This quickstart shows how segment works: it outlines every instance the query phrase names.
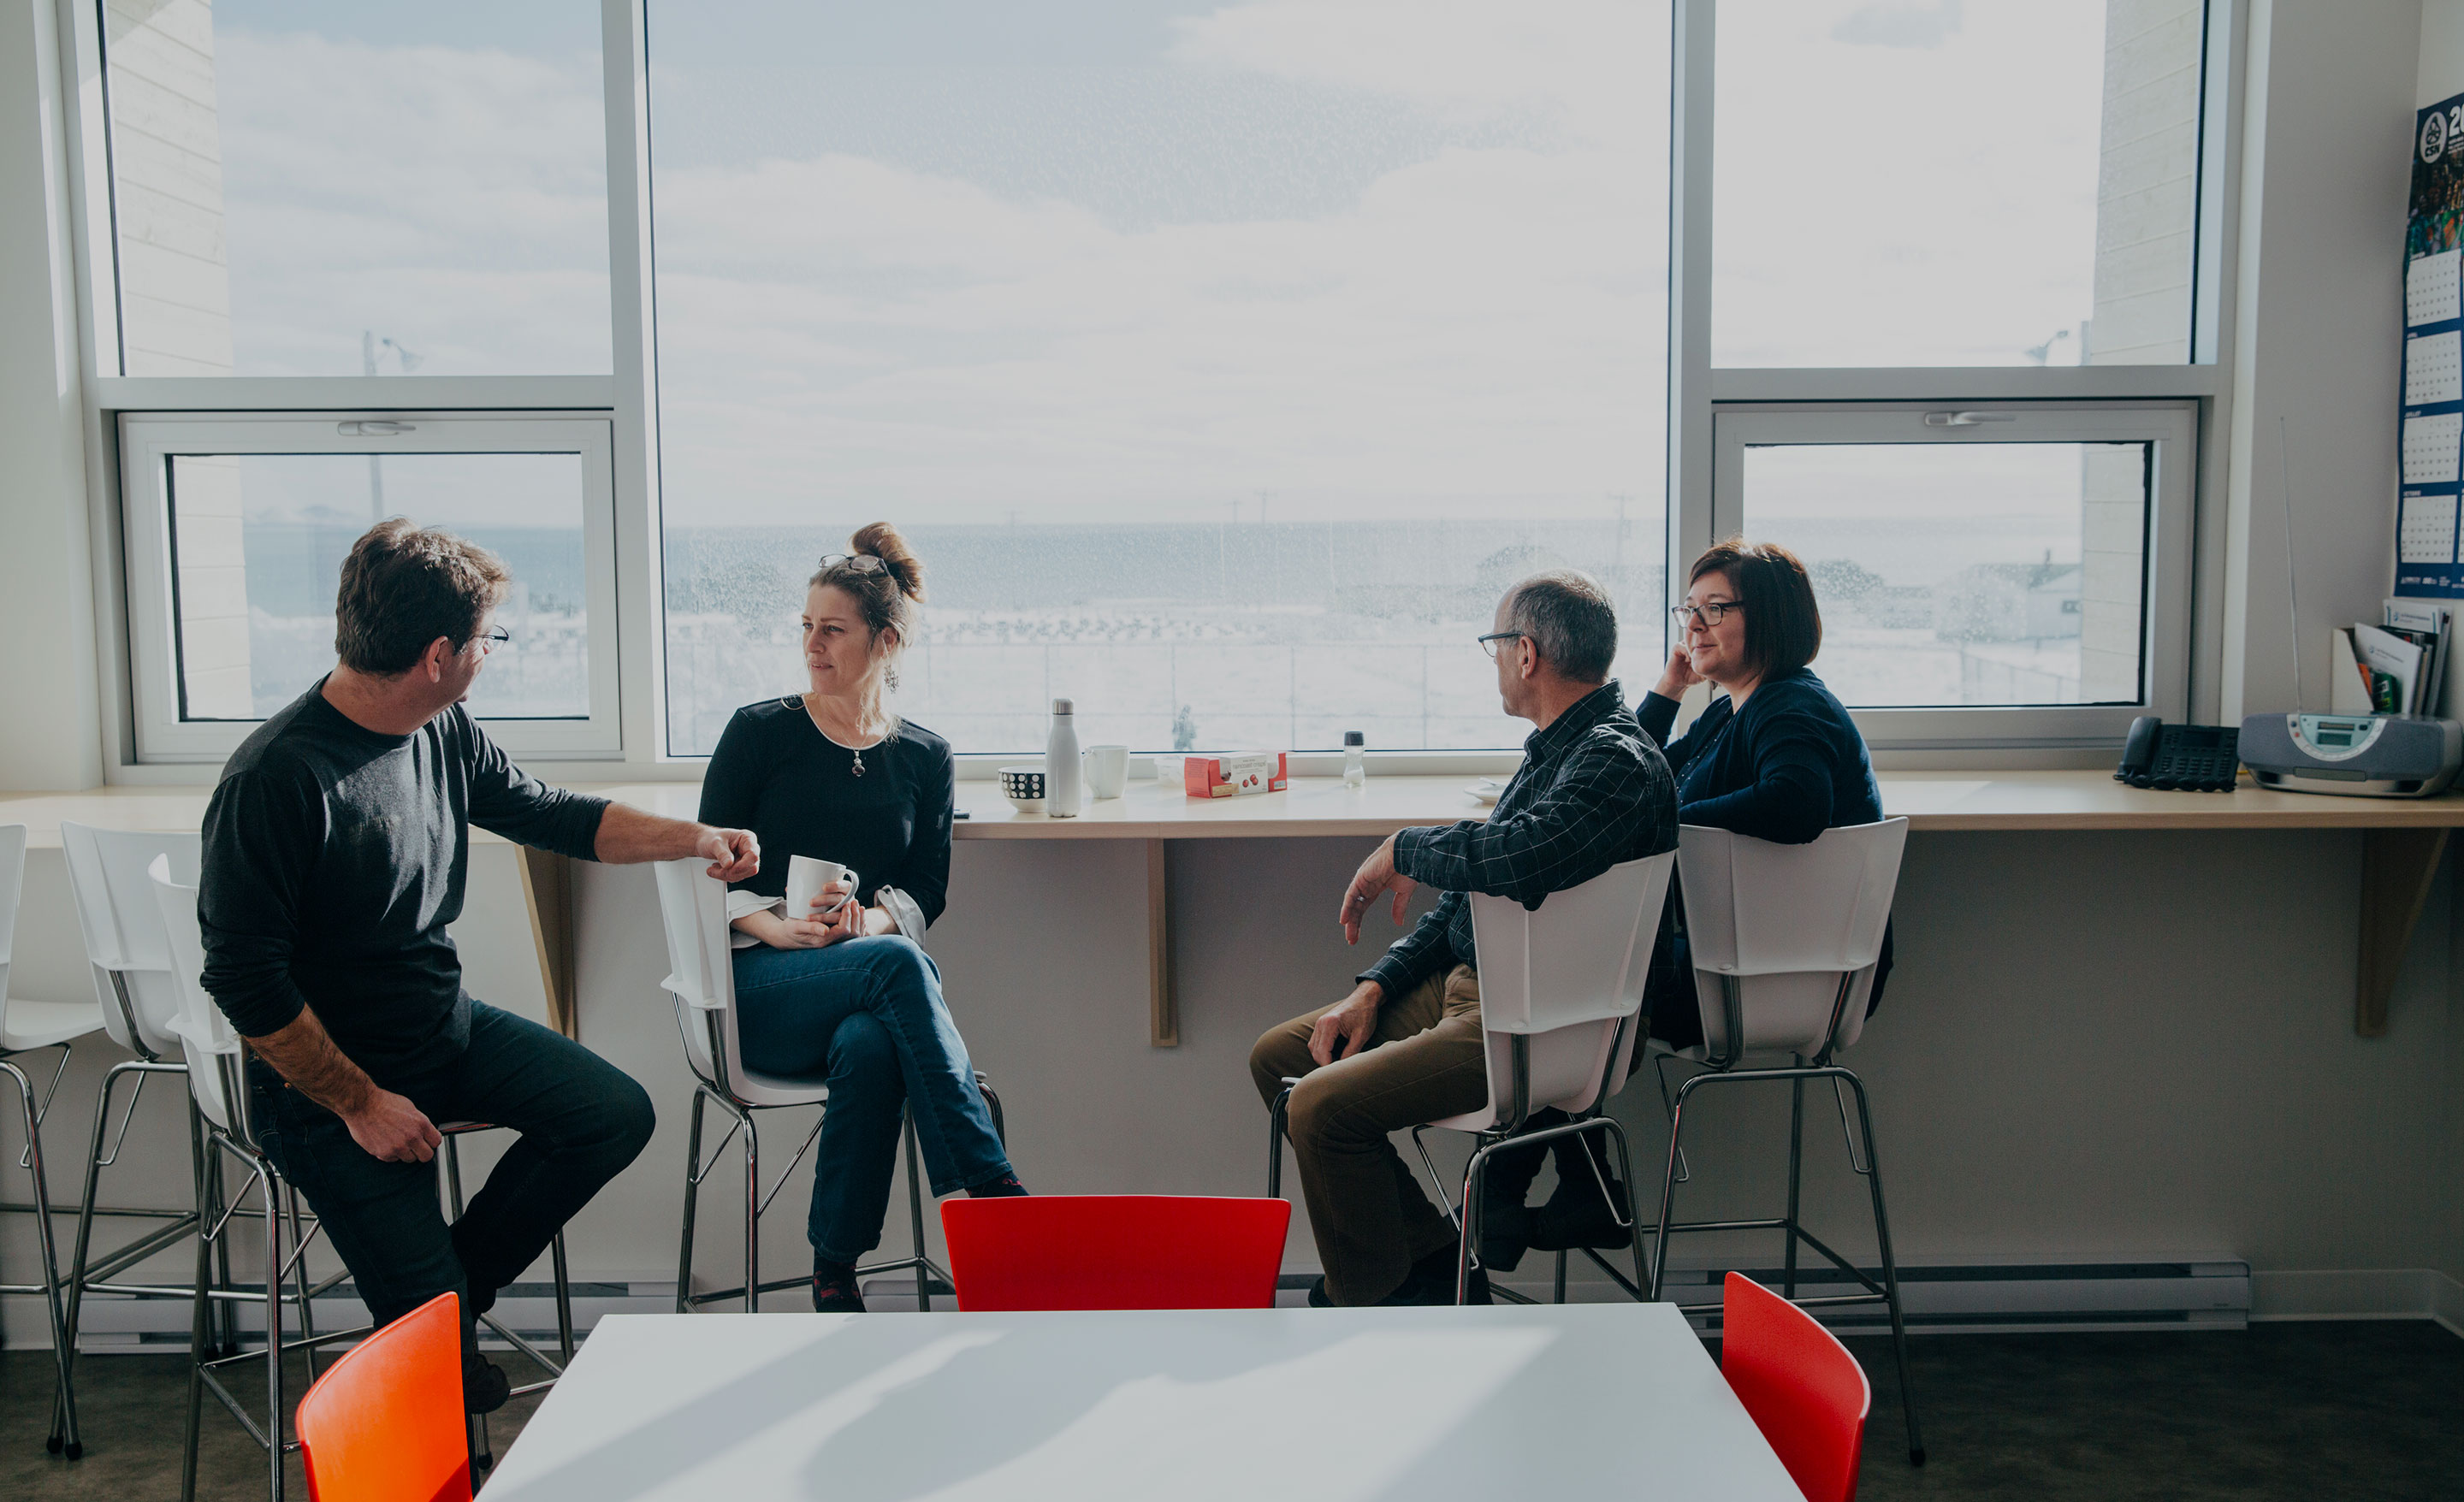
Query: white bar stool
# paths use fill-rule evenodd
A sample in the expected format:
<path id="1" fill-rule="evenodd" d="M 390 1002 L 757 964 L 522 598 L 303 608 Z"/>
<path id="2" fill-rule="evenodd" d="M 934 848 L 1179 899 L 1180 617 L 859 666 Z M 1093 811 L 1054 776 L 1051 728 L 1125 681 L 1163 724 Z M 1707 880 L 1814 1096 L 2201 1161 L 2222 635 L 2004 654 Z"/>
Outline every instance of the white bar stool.
<path id="1" fill-rule="evenodd" d="M 261 1147 L 253 1124 L 241 1040 L 202 987 L 203 952 L 195 886 L 174 882 L 167 854 L 148 867 L 183 1002 L 177 1026 L 192 1100 L 206 1125 L 208 1156 L 227 1152 L 244 1166 L 261 1196 L 265 1218 L 265 1280 L 260 1295 L 216 1287 L 210 1280 L 212 1254 L 228 1233 L 247 1187 L 200 1230 L 196 1256 L 182 1499 L 195 1499 L 203 1398 L 209 1391 L 268 1453 L 270 1502 L 281 1502 L 284 1492 L 283 1458 L 297 1444 L 284 1438 L 287 1418 L 281 1355 L 306 1350 L 313 1381 L 316 1346 L 363 1338 L 372 1325 L 319 1336 L 314 1328 L 313 1298 L 348 1275 L 341 1270 L 312 1288 L 304 1255 L 317 1231 L 313 1217 L 302 1215 L 297 1195 Z M 265 1328 L 265 1351 L 208 1357 L 211 1306 L 218 1298 L 261 1300 Z M 219 1380 L 223 1367 L 263 1358 L 266 1376 L 266 1415 L 262 1425 Z M 298 1311 L 302 1338 L 284 1341 L 282 1311 L 287 1302 Z M 214 1168 L 210 1160 L 200 1173 L 199 1202 L 208 1203 Z"/>
<path id="2" fill-rule="evenodd" d="M 687 1061 L 696 1079 L 689 1129 L 687 1168 L 676 1291 L 676 1313 L 740 1296 L 748 1313 L 758 1311 L 760 1294 L 805 1284 L 804 1276 L 762 1282 L 759 1268 L 759 1220 L 820 1135 L 819 1120 L 777 1180 L 763 1192 L 759 1170 L 758 1110 L 827 1104 L 825 1084 L 766 1076 L 744 1067 L 740 1052 L 724 884 L 707 874 L 708 861 L 694 858 L 658 862 L 654 867 L 671 973 L 661 983 L 674 1003 Z M 744 1276 L 742 1286 L 703 1293 L 692 1291 L 693 1261 L 698 1188 L 724 1147 L 741 1133 L 745 1166 Z M 948 1288 L 951 1275 L 927 1256 L 923 1181 L 911 1104 L 903 1129 L 911 1213 L 912 1255 L 860 1266 L 859 1275 L 910 1270 L 915 1276 L 917 1308 L 929 1310 L 935 1276 Z M 734 1122 L 705 1164 L 701 1144 L 705 1107 L 715 1102 Z M 1001 1104 L 983 1074 L 975 1077 L 991 1112 L 997 1134 L 1005 1136 Z"/>
<path id="3" fill-rule="evenodd" d="M 172 880 L 188 884 L 198 877 L 200 837 L 193 833 L 134 833 L 63 822 L 60 829 L 67 868 L 105 1034 L 134 1056 L 112 1065 L 102 1079 L 97 1102 L 70 1272 L 65 1280 L 65 1333 L 73 1365 L 86 1293 L 99 1292 L 139 1298 L 190 1298 L 194 1292 L 185 1284 L 113 1282 L 120 1274 L 196 1232 L 201 1222 L 199 1206 L 178 1210 L 114 1208 L 98 1204 L 99 1173 L 119 1161 L 145 1081 L 155 1075 L 187 1075 L 175 1028 L 183 1001 L 147 869 L 156 859 L 168 857 Z M 96 1217 L 156 1219 L 168 1222 L 93 1261 L 89 1258 Z M 76 1457 L 81 1447 L 67 1442 L 65 1404 L 56 1403 L 49 1448 Z M 204 1157 L 203 1126 L 192 1106 L 188 1109 L 192 1186 Z M 114 1100 L 123 1081 L 131 1086 L 116 1133 L 110 1129 Z M 219 1281 L 230 1284 L 227 1256 Z"/>
<path id="4" fill-rule="evenodd" d="M 27 1143 L 19 1165 L 30 1171 L 33 1196 L 29 1208 L 35 1222 L 40 1272 L 36 1281 L 0 1284 L 0 1294 L 39 1295 L 45 1301 L 55 1366 L 55 1403 L 60 1421 L 61 1443 L 48 1447 L 75 1457 L 83 1453 L 75 1412 L 71 1345 L 64 1314 L 40 1129 L 68 1063 L 73 1040 L 101 1029 L 101 1011 L 93 1004 L 11 999 L 9 992 L 9 968 L 22 890 L 28 830 L 24 824 L 0 825 L 0 1070 L 16 1087 Z M 32 1081 L 15 1060 L 17 1055 L 57 1048 L 61 1056 L 39 1103 Z"/>
<path id="5" fill-rule="evenodd" d="M 1888 1311 L 1912 1464 L 1924 1465 L 1925 1455 L 1907 1370 L 1904 1325 L 1866 1090 L 1859 1077 L 1833 1059 L 1860 1035 L 1905 844 L 1907 819 L 1830 829 L 1807 845 L 1781 845 L 1714 828 L 1680 827 L 1679 878 L 1705 1042 L 1676 1053 L 1705 1067 L 1681 1084 L 1669 1103 L 1671 1128 L 1650 1295 L 1661 1295 L 1671 1234 L 1704 1230 L 1782 1230 L 1786 1234 L 1785 1297 L 1804 1308 L 1882 1302 Z M 1676 1186 L 1691 1178 L 1681 1170 L 1684 1106 L 1693 1095 L 1715 1085 L 1789 1082 L 1793 1102 L 1787 1212 L 1783 1217 L 1680 1223 L 1672 1219 Z M 1881 1266 L 1879 1282 L 1802 1227 L 1799 1220 L 1804 1086 L 1810 1079 L 1832 1082 L 1848 1143 L 1850 1166 L 1868 1183 Z M 1862 1286 L 1862 1293 L 1797 1298 L 1796 1267 L 1800 1241 Z M 1785 1066 L 1740 1068 L 1751 1053 L 1789 1055 Z M 1859 1130 L 1850 1129 L 1844 1089 L 1856 1096 Z"/>
<path id="6" fill-rule="evenodd" d="M 1625 1080 L 1646 1022 L 1640 1009 L 1676 853 L 1672 852 L 1617 864 L 1592 881 L 1549 896 L 1537 910 L 1512 899 L 1471 894 L 1489 1100 L 1481 1110 L 1414 1127 L 1414 1142 L 1433 1188 L 1459 1234 L 1458 1303 L 1466 1298 L 1480 1233 L 1485 1173 L 1491 1155 L 1504 1148 L 1537 1150 L 1559 1138 L 1596 1133 L 1610 1138 L 1626 1183 L 1633 1183 L 1625 1135 L 1604 1105 Z M 1471 1133 L 1476 1144 L 1465 1170 L 1462 1207 L 1452 1204 L 1421 1139 L 1430 1128 Z M 1619 1220 L 1631 1236 L 1636 1276 L 1631 1281 L 1590 1248 L 1584 1252 L 1629 1294 L 1640 1300 L 1651 1278 L 1638 1216 Z M 1288 1098 L 1297 1078 L 1287 1078 L 1270 1110 L 1268 1197 L 1280 1197 L 1282 1143 Z M 1573 1119 L 1563 1124 L 1521 1132 L 1533 1111 L 1552 1106 Z M 1565 1299 L 1568 1252 L 1555 1256 L 1554 1298 Z"/>

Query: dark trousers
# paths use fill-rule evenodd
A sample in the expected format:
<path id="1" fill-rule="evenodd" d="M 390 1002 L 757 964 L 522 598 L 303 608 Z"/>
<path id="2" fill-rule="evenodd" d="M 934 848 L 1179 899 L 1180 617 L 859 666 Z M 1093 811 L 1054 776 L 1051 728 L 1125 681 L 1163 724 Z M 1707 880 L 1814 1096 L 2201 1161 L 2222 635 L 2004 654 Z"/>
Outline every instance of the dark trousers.
<path id="1" fill-rule="evenodd" d="M 815 1158 L 815 1183 L 808 1214 L 808 1237 L 818 1259 L 853 1264 L 880 1242 L 904 1115 L 911 1104 L 926 1177 L 935 1196 L 987 1185 L 1012 1171 L 929 954 L 901 935 L 854 939 L 818 949 L 746 948 L 734 952 L 740 1048 L 748 1067 L 780 1078 L 825 1080 L 829 1091 Z"/>
<path id="2" fill-rule="evenodd" d="M 285 1178 L 304 1195 L 378 1324 L 387 1323 L 446 1291 L 460 1295 L 466 1323 L 540 1254 L 565 1222 L 643 1150 L 654 1126 L 652 1102 L 636 1081 L 580 1044 L 538 1024 L 473 1001 L 469 1044 L 453 1063 L 396 1086 L 434 1122 L 483 1121 L 519 1134 L 456 1223 L 447 1226 L 440 1206 L 435 1164 L 381 1162 L 359 1147 L 341 1120 L 254 1063 L 255 1117 L 263 1145 Z"/>

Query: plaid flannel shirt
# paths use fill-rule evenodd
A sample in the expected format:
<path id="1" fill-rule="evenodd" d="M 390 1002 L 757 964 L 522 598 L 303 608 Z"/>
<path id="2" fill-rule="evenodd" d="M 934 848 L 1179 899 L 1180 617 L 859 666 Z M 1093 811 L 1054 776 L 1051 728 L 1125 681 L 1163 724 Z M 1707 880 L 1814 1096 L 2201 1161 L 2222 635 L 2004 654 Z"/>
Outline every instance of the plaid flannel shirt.
<path id="1" fill-rule="evenodd" d="M 1489 819 L 1400 830 L 1395 839 L 1395 863 L 1399 873 L 1444 893 L 1434 907 L 1357 979 L 1377 981 L 1390 999 L 1458 963 L 1476 967 L 1469 892 L 1509 897 L 1535 910 L 1551 893 L 1581 884 L 1618 863 L 1672 850 L 1677 844 L 1678 815 L 1674 778 L 1661 750 L 1625 706 L 1618 684 L 1611 679 L 1526 740 L 1524 760 L 1504 791 Z"/>

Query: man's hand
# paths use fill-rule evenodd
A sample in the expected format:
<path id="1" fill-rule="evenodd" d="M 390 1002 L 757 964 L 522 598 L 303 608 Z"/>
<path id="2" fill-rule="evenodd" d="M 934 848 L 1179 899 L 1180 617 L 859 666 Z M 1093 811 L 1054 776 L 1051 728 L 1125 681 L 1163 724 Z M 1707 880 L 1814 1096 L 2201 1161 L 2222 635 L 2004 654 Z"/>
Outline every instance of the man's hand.
<path id="1" fill-rule="evenodd" d="M 1369 905 L 1382 894 L 1392 893 L 1392 914 L 1398 926 L 1405 921 L 1407 902 L 1419 883 L 1396 870 L 1394 857 L 1395 838 L 1390 836 L 1370 855 L 1353 877 L 1343 899 L 1339 919 L 1349 944 L 1358 944 L 1361 921 Z"/>
<path id="2" fill-rule="evenodd" d="M 305 1009 L 274 1034 L 247 1038 L 250 1048 L 304 1096 L 341 1118 L 358 1146 L 383 1162 L 418 1163 L 430 1162 L 442 1137 L 430 1121 L 407 1099 L 380 1087 L 336 1046 L 313 1010 Z"/>
<path id="3" fill-rule="evenodd" d="M 693 854 L 712 862 L 707 874 L 715 879 L 730 883 L 748 880 L 759 870 L 759 851 L 757 838 L 750 830 L 705 828 L 698 838 Z"/>
<path id="4" fill-rule="evenodd" d="M 1320 1067 L 1354 1055 L 1367 1046 L 1375 1033 L 1383 997 L 1382 987 L 1375 981 L 1364 981 L 1343 1001 L 1318 1016 L 1309 1040 L 1310 1056 Z"/>
<path id="5" fill-rule="evenodd" d="M 760 854 L 756 837 L 746 830 L 715 828 L 694 821 L 655 816 L 620 802 L 605 807 L 594 842 L 594 854 L 601 862 L 618 864 L 693 858 L 710 860 L 709 875 L 725 882 L 741 882 L 759 873 Z"/>
<path id="6" fill-rule="evenodd" d="M 429 1163 L 442 1138 L 430 1120 L 406 1098 L 372 1086 L 361 1108 L 342 1117 L 355 1143 L 364 1151 L 383 1162 Z"/>

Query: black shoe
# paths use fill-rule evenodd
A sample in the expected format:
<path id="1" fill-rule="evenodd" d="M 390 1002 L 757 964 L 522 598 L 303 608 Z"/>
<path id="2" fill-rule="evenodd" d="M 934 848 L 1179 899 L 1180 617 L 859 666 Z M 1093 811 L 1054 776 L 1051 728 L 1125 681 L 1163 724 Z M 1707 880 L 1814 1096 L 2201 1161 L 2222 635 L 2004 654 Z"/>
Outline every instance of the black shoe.
<path id="1" fill-rule="evenodd" d="M 1488 1202 L 1484 1208 L 1478 1257 L 1482 1267 L 1505 1273 L 1515 1270 L 1527 1250 L 1533 1245 L 1532 1237 L 1536 1227 L 1534 1210 L 1521 1203 L 1500 1204 L 1494 1195 L 1484 1195 Z"/>
<path id="2" fill-rule="evenodd" d="M 1335 1307 L 1327 1287 L 1326 1278 L 1321 1274 L 1310 1282 L 1307 1292 L 1307 1306 L 1313 1308 L 1331 1308 Z"/>
<path id="3" fill-rule="evenodd" d="M 1450 1249 L 1432 1254 L 1412 1265 L 1402 1284 L 1376 1301 L 1373 1307 L 1431 1307 L 1454 1304 L 1458 1252 Z M 1467 1302 L 1485 1305 L 1491 1301 L 1485 1270 L 1476 1266 L 1470 1273 Z M 1329 1293 L 1324 1275 L 1313 1279 L 1307 1292 L 1307 1303 L 1313 1308 L 1337 1308 Z"/>
<path id="4" fill-rule="evenodd" d="M 509 1400 L 511 1382 L 502 1369 L 482 1358 L 465 1357 L 463 1378 L 466 1413 L 482 1414 L 495 1411 Z"/>
<path id="5" fill-rule="evenodd" d="M 1529 1244 L 1532 1249 L 1552 1252 L 1583 1248 L 1609 1249 L 1632 1246 L 1630 1199 L 1623 1185 L 1612 1176 L 1604 1176 L 1616 1207 L 1602 1197 L 1598 1186 L 1587 1172 L 1576 1178 L 1561 1179 L 1557 1189 L 1534 1216 Z"/>
<path id="6" fill-rule="evenodd" d="M 851 1265 L 827 1263 L 817 1259 L 811 1286 L 816 1313 L 867 1313 L 855 1268 Z"/>

